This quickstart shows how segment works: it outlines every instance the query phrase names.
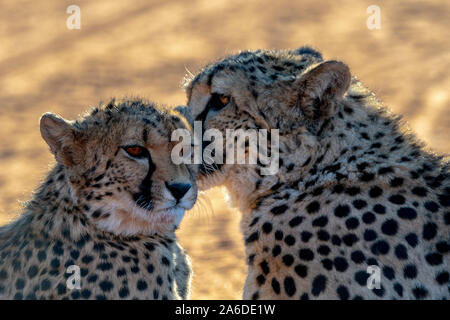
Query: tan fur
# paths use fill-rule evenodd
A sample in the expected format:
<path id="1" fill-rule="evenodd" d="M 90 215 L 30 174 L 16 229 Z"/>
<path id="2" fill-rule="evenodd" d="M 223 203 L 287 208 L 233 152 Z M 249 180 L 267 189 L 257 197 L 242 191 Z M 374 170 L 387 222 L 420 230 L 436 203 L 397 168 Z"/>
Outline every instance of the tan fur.
<path id="1" fill-rule="evenodd" d="M 184 117 L 174 109 L 136 99 L 132 100 L 113 100 L 109 103 L 93 109 L 76 121 L 68 121 L 51 114 L 45 114 L 41 121 L 41 133 L 55 156 L 57 163 L 26 205 L 23 213 L 16 221 L 0 228 L 0 299 L 185 299 L 189 297 L 190 283 L 192 274 L 189 257 L 177 242 L 174 231 L 185 210 L 190 209 L 196 200 L 195 167 L 180 166 L 174 165 L 170 158 L 171 144 L 170 139 L 172 131 L 177 128 L 191 129 Z M 192 183 L 191 189 L 177 202 L 167 189 L 166 183 Z M 71 289 L 66 286 L 66 281 L 71 275 L 66 270 L 72 264 L 81 268 L 81 289 Z M 126 154 L 122 146 L 141 145 L 147 149 L 151 158 L 135 159 Z"/>
<path id="2" fill-rule="evenodd" d="M 244 129 L 273 128 L 280 130 L 280 171 L 273 176 L 261 176 L 258 165 L 224 165 L 213 169 L 202 168 L 198 181 L 200 188 L 205 189 L 218 185 L 225 185 L 229 191 L 232 204 L 242 211 L 241 229 L 245 240 L 248 272 L 243 295 L 245 299 L 449 299 L 449 265 L 450 215 L 448 211 L 450 188 L 449 164 L 440 157 L 424 150 L 412 134 L 408 133 L 396 117 L 392 116 L 355 77 L 348 88 L 351 74 L 343 63 L 332 61 L 323 62 L 321 54 L 307 47 L 292 51 L 248 51 L 226 58 L 203 69 L 187 86 L 188 105 L 194 119 L 202 120 L 205 129 L 215 128 L 225 133 L 226 129 Z M 230 103 L 218 112 L 204 112 L 212 93 L 230 97 Z M 368 265 L 379 265 L 381 272 L 381 288 L 373 290 L 366 287 Z"/>

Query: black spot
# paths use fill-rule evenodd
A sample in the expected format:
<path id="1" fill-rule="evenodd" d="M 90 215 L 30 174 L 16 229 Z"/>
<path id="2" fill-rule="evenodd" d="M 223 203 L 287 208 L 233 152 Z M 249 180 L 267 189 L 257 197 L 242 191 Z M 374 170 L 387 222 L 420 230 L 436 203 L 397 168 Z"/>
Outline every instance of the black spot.
<path id="1" fill-rule="evenodd" d="M 395 220 L 391 219 L 389 219 L 382 223 L 381 229 L 384 234 L 392 236 L 396 234 L 398 230 L 398 224 Z"/>
<path id="2" fill-rule="evenodd" d="M 404 181 L 404 179 L 402 178 L 397 177 L 393 178 L 390 182 L 390 186 L 393 187 L 398 187 L 402 185 Z"/>
<path id="3" fill-rule="evenodd" d="M 385 293 L 385 288 L 384 290 L 383 284 L 382 286 L 381 284 L 379 289 L 377 288 L 375 288 L 372 290 L 374 294 L 378 296 L 378 297 L 382 297 Z"/>
<path id="4" fill-rule="evenodd" d="M 102 291 L 107 292 L 111 291 L 112 290 L 114 286 L 112 282 L 105 280 L 101 282 L 100 281 L 99 285 L 102 290 Z"/>
<path id="5" fill-rule="evenodd" d="M 296 241 L 294 237 L 291 235 L 287 235 L 284 240 L 287 245 L 290 246 L 294 245 Z"/>
<path id="6" fill-rule="evenodd" d="M 441 241 L 436 244 L 436 248 L 438 252 L 444 254 L 448 252 L 449 252 L 450 248 L 450 244 L 444 241 Z"/>
<path id="7" fill-rule="evenodd" d="M 265 222 L 262 226 L 262 228 L 263 232 L 267 234 L 271 232 L 272 230 L 272 224 L 269 222 Z"/>
<path id="8" fill-rule="evenodd" d="M 361 191 L 359 187 L 350 187 L 346 189 L 345 188 L 345 193 L 351 196 L 354 196 L 360 193 Z"/>
<path id="9" fill-rule="evenodd" d="M 415 187 L 411 190 L 412 192 L 412 193 L 416 195 L 421 197 L 425 197 L 427 194 L 427 190 L 425 188 L 421 187 Z"/>
<path id="10" fill-rule="evenodd" d="M 441 272 L 436 276 L 436 281 L 437 281 L 439 285 L 443 285 L 449 282 L 449 272 L 445 271 Z"/>
<path id="11" fill-rule="evenodd" d="M 294 261 L 294 257 L 292 255 L 288 254 L 287 254 L 282 257 L 283 264 L 284 263 L 287 267 L 288 265 L 288 267 L 292 265 Z"/>
<path id="12" fill-rule="evenodd" d="M 324 227 L 326 226 L 328 222 L 328 218 L 326 216 L 322 216 L 317 218 L 312 221 L 312 225 L 316 227 Z"/>
<path id="13" fill-rule="evenodd" d="M 376 219 L 376 217 L 373 213 L 369 212 L 367 212 L 363 214 L 362 219 L 364 223 L 369 224 L 373 223 Z"/>
<path id="14" fill-rule="evenodd" d="M 401 244 L 400 244 L 396 246 L 395 250 L 395 254 L 397 257 L 398 258 L 402 260 L 406 260 L 408 257 L 408 255 L 407 250 L 405 246 Z"/>
<path id="15" fill-rule="evenodd" d="M 273 249 L 272 248 L 272 253 L 273 257 L 274 257 L 278 256 L 281 252 L 281 247 L 279 245 L 275 245 Z"/>
<path id="16" fill-rule="evenodd" d="M 378 174 L 382 175 L 388 173 L 393 173 L 393 169 L 390 167 L 383 167 L 378 170 Z"/>
<path id="17" fill-rule="evenodd" d="M 395 277 L 395 273 L 394 269 L 388 266 L 384 266 L 382 270 L 384 276 L 389 280 L 393 280 Z"/>
<path id="18" fill-rule="evenodd" d="M 401 297 L 403 297 L 403 286 L 399 283 L 395 283 L 393 287 L 397 294 Z"/>
<path id="19" fill-rule="evenodd" d="M 330 236 L 328 232 L 322 229 L 318 231 L 317 234 L 318 239 L 322 241 L 328 241 L 330 238 Z"/>
<path id="20" fill-rule="evenodd" d="M 424 203 L 424 205 L 425 209 L 426 209 L 431 212 L 434 213 L 438 212 L 439 208 L 439 206 L 436 202 L 432 201 L 428 201 Z"/>
<path id="21" fill-rule="evenodd" d="M 90 275 L 87 279 L 88 282 L 91 283 L 95 283 L 97 281 L 98 277 L 97 275 L 93 274 L 94 275 Z"/>
<path id="22" fill-rule="evenodd" d="M 422 287 L 417 287 L 412 290 L 412 291 L 416 299 L 421 299 L 425 298 L 428 294 L 428 290 L 426 288 Z"/>
<path id="23" fill-rule="evenodd" d="M 41 289 L 42 291 L 46 291 L 50 289 L 51 285 L 51 281 L 48 279 L 44 279 L 41 283 Z"/>
<path id="24" fill-rule="evenodd" d="M 284 280 L 284 286 L 286 294 L 290 297 L 291 297 L 295 294 L 296 290 L 295 282 L 293 278 L 289 276 L 286 276 Z"/>
<path id="25" fill-rule="evenodd" d="M 285 212 L 288 208 L 288 206 L 286 205 L 281 205 L 279 206 L 273 207 L 271 210 L 271 212 L 275 215 L 277 215 L 285 213 Z"/>
<path id="26" fill-rule="evenodd" d="M 398 195 L 393 195 L 388 198 L 388 199 L 390 202 L 395 204 L 400 205 L 405 203 L 405 199 L 402 195 L 396 194 Z"/>
<path id="27" fill-rule="evenodd" d="M 16 280 L 15 287 L 18 290 L 22 290 L 25 286 L 25 280 L 21 278 L 20 278 Z"/>
<path id="28" fill-rule="evenodd" d="M 350 230 L 356 229 L 359 225 L 359 220 L 357 218 L 353 217 L 349 218 L 348 218 L 345 223 L 347 228 Z"/>
<path id="29" fill-rule="evenodd" d="M 321 260 L 322 265 L 325 269 L 329 271 L 332 270 L 333 266 L 333 261 L 330 259 L 326 258 L 326 259 Z"/>
<path id="30" fill-rule="evenodd" d="M 129 296 L 129 292 L 130 293 L 128 288 L 126 287 L 122 287 L 119 291 L 119 295 L 121 298 L 125 298 Z"/>
<path id="31" fill-rule="evenodd" d="M 450 225 L 450 212 L 446 212 L 444 215 L 444 221 L 446 225 Z"/>
<path id="32" fill-rule="evenodd" d="M 426 260 L 429 265 L 438 265 L 442 264 L 443 260 L 443 258 L 441 254 L 437 253 L 429 253 L 431 254 L 427 254 L 425 257 Z"/>
<path id="33" fill-rule="evenodd" d="M 278 230 L 275 232 L 275 239 L 281 241 L 283 239 L 284 235 L 282 231 Z"/>
<path id="34" fill-rule="evenodd" d="M 348 263 L 346 259 L 342 257 L 336 257 L 334 260 L 334 265 L 337 271 L 342 272 L 346 271 L 348 267 Z"/>
<path id="35" fill-rule="evenodd" d="M 269 274 L 270 270 L 269 266 L 266 260 L 263 260 L 260 264 L 261 269 L 265 275 Z"/>
<path id="36" fill-rule="evenodd" d="M 353 204 L 353 206 L 357 209 L 361 209 L 367 206 L 367 202 L 361 199 L 356 199 L 358 200 L 354 200 L 352 204 Z"/>
<path id="37" fill-rule="evenodd" d="M 417 269 L 415 265 L 410 264 L 406 266 L 405 267 L 403 270 L 404 278 L 409 279 L 413 279 L 417 277 Z"/>
<path id="38" fill-rule="evenodd" d="M 306 243 L 309 241 L 312 236 L 312 233 L 311 233 L 307 231 L 303 231 L 301 234 L 301 240 Z"/>
<path id="39" fill-rule="evenodd" d="M 255 217 L 252 221 L 249 226 L 250 227 L 254 226 L 259 220 L 259 217 Z"/>
<path id="40" fill-rule="evenodd" d="M 322 255 L 326 255 L 325 256 L 329 254 L 331 250 L 330 249 L 329 247 L 325 245 L 320 245 L 318 249 L 318 253 Z"/>
<path id="41" fill-rule="evenodd" d="M 106 262 L 102 262 L 97 265 L 97 269 L 103 271 L 105 271 L 113 269 L 113 267 L 112 263 Z"/>
<path id="42" fill-rule="evenodd" d="M 324 275 L 317 275 L 314 279 L 312 283 L 312 290 L 311 292 L 313 296 L 318 296 L 323 292 L 324 292 L 326 287 L 327 279 Z"/>
<path id="43" fill-rule="evenodd" d="M 245 239 L 246 244 L 256 241 L 259 239 L 259 233 L 257 232 L 252 233 L 246 240 Z"/>
<path id="44" fill-rule="evenodd" d="M 148 286 L 146 281 L 141 279 L 137 281 L 137 285 L 136 286 L 139 291 L 143 291 L 147 289 Z"/>
<path id="45" fill-rule="evenodd" d="M 347 234 L 342 237 L 342 241 L 343 241 L 345 245 L 350 246 L 350 247 L 359 240 L 357 236 L 354 234 Z"/>
<path id="46" fill-rule="evenodd" d="M 341 240 L 337 235 L 333 235 L 331 238 L 331 240 L 332 244 L 336 246 L 340 246 L 341 244 Z"/>
<path id="47" fill-rule="evenodd" d="M 375 198 L 381 196 L 383 192 L 381 188 L 377 186 L 372 187 L 369 191 L 369 196 L 373 198 Z"/>
<path id="48" fill-rule="evenodd" d="M 341 285 L 341 286 L 338 287 L 336 291 L 340 300 L 348 300 L 350 296 L 349 292 L 347 288 L 347 287 Z"/>
<path id="49" fill-rule="evenodd" d="M 426 240 L 430 240 L 434 238 L 436 236 L 437 232 L 437 225 L 433 223 L 428 223 L 423 226 L 423 228 L 422 237 Z"/>
<path id="50" fill-rule="evenodd" d="M 376 255 L 384 255 L 388 253 L 390 248 L 389 244 L 385 241 L 384 240 L 380 240 L 376 242 L 371 246 L 371 252 Z"/>
<path id="51" fill-rule="evenodd" d="M 289 221 L 289 226 L 291 227 L 295 227 L 301 224 L 303 221 L 304 220 L 303 217 L 296 216 L 298 217 L 295 217 Z"/>
<path id="52" fill-rule="evenodd" d="M 313 260 L 314 256 L 314 254 L 312 250 L 308 249 L 300 249 L 299 251 L 299 255 L 300 259 L 305 261 L 309 261 Z"/>
<path id="53" fill-rule="evenodd" d="M 357 283 L 361 286 L 365 286 L 367 285 L 367 281 L 369 277 L 369 274 L 365 271 L 358 271 L 357 273 L 356 271 L 354 278 Z"/>
<path id="54" fill-rule="evenodd" d="M 413 233 L 409 233 L 409 234 L 405 236 L 405 239 L 412 248 L 416 247 L 418 243 L 418 239 L 417 235 Z"/>
<path id="55" fill-rule="evenodd" d="M 280 285 L 276 278 L 273 278 L 271 284 L 273 289 L 276 294 L 280 294 Z"/>
<path id="56" fill-rule="evenodd" d="M 365 256 L 363 252 L 359 250 L 357 250 L 351 253 L 351 258 L 354 263 L 359 264 L 365 261 Z"/>
<path id="57" fill-rule="evenodd" d="M 304 300 L 309 300 L 309 297 L 307 293 L 303 293 L 300 298 L 300 300 L 306 301 Z"/>
<path id="58" fill-rule="evenodd" d="M 27 274 L 29 278 L 33 278 L 38 272 L 38 267 L 36 265 L 32 265 L 28 270 L 28 273 Z"/>
<path id="59" fill-rule="evenodd" d="M 341 218 L 347 216 L 350 212 L 350 207 L 347 205 L 339 205 L 335 208 L 334 212 L 335 216 Z"/>
<path id="60" fill-rule="evenodd" d="M 377 205 L 374 205 L 373 210 L 378 214 L 385 214 L 386 210 L 386 209 L 383 205 L 379 204 L 375 204 Z"/>
<path id="61" fill-rule="evenodd" d="M 319 211 L 320 207 L 320 206 L 319 202 L 315 201 L 311 202 L 311 203 L 307 205 L 306 209 L 309 214 L 312 214 Z"/>
<path id="62" fill-rule="evenodd" d="M 407 207 L 401 207 L 397 212 L 398 216 L 403 219 L 410 220 L 412 220 L 416 218 L 417 216 L 417 212 L 413 208 Z"/>
<path id="63" fill-rule="evenodd" d="M 359 180 L 364 182 L 368 182 L 373 180 L 375 176 L 373 173 L 369 173 L 365 172 L 359 177 Z"/>
<path id="64" fill-rule="evenodd" d="M 168 258 L 163 256 L 161 260 L 163 265 L 168 266 L 170 266 L 170 262 Z"/>

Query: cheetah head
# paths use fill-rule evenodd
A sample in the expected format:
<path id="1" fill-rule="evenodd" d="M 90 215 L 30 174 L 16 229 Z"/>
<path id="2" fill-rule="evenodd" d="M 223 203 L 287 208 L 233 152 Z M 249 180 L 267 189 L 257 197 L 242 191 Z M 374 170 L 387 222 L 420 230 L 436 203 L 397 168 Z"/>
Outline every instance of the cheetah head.
<path id="1" fill-rule="evenodd" d="M 87 219 L 100 229 L 123 235 L 146 234 L 171 230 L 179 223 L 185 211 L 193 207 L 197 194 L 197 188 L 195 182 L 196 170 L 194 166 L 188 166 L 184 164 L 176 165 L 171 161 L 171 150 L 174 144 L 171 140 L 171 132 L 178 128 L 190 128 L 184 117 L 173 109 L 158 106 L 138 100 L 113 101 L 108 104 L 95 109 L 76 121 L 67 121 L 60 117 L 50 113 L 43 114 L 40 123 L 42 137 L 49 146 L 63 172 L 56 180 L 66 180 L 74 205 L 87 215 Z"/>
<path id="2" fill-rule="evenodd" d="M 323 61 L 320 53 L 308 47 L 303 47 L 295 50 L 283 51 L 247 51 L 226 58 L 206 67 L 192 79 L 187 82 L 186 90 L 188 106 L 195 121 L 201 121 L 203 130 L 214 129 L 220 130 L 225 138 L 227 129 L 279 129 L 280 136 L 298 129 L 305 128 L 305 135 L 315 135 L 321 126 L 334 112 L 336 103 L 344 94 L 349 87 L 351 76 L 348 68 L 345 64 L 335 61 Z M 220 164 L 204 164 L 200 167 L 199 186 L 205 188 L 226 183 L 227 178 L 233 170 L 235 178 L 238 165 Z M 223 153 L 227 153 L 224 147 Z"/>

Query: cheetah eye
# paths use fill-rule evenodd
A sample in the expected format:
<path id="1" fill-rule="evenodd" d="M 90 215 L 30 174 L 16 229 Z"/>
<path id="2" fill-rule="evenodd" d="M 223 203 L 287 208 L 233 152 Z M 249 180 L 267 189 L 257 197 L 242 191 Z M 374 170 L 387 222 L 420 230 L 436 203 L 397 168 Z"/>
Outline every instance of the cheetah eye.
<path id="1" fill-rule="evenodd" d="M 218 111 L 222 109 L 229 103 L 230 99 L 230 97 L 228 96 L 222 95 L 224 94 L 213 93 L 210 100 L 210 108 L 213 110 Z"/>
<path id="2" fill-rule="evenodd" d="M 148 153 L 147 149 L 143 147 L 135 145 L 131 145 L 133 146 L 126 146 L 122 147 L 125 152 L 132 157 L 137 158 L 143 158 L 147 157 Z"/>

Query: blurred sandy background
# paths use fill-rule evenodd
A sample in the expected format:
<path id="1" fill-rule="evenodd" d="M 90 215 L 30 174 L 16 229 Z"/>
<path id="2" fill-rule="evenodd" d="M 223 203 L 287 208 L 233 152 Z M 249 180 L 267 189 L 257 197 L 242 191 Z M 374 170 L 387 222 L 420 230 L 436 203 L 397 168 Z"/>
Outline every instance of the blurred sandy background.
<path id="1" fill-rule="evenodd" d="M 97 1 L 41 1 L 0 0 L 0 223 L 6 222 L 19 212 L 21 201 L 26 200 L 53 161 L 39 134 L 38 119 L 43 112 L 52 111 L 71 119 L 86 109 L 113 96 L 140 95 L 165 104 L 182 104 L 186 100 L 180 84 L 187 69 L 195 73 L 202 65 L 224 55 L 243 49 L 272 48 L 296 48 L 306 43 L 321 49 L 326 58 L 337 58 L 349 64 L 353 72 L 381 98 L 394 112 L 404 114 L 413 130 L 436 151 L 447 154 L 450 149 L 449 75 L 450 65 L 450 4 L 448 0 L 416 1 L 325 1 L 319 0 L 285 1 L 254 0 L 250 1 L 212 0 L 171 1 L 167 0 Z M 240 299 L 246 269 L 238 225 L 239 213 L 228 210 L 221 190 L 207 193 L 213 206 L 204 205 L 189 213 L 182 224 L 179 236 L 182 244 L 190 253 L 195 268 L 192 299 Z M 81 7 L 81 30 L 67 30 L 66 25 L 66 7 L 74 3 Z M 381 7 L 381 30 L 368 30 L 366 26 L 366 8 L 373 3 Z"/>

